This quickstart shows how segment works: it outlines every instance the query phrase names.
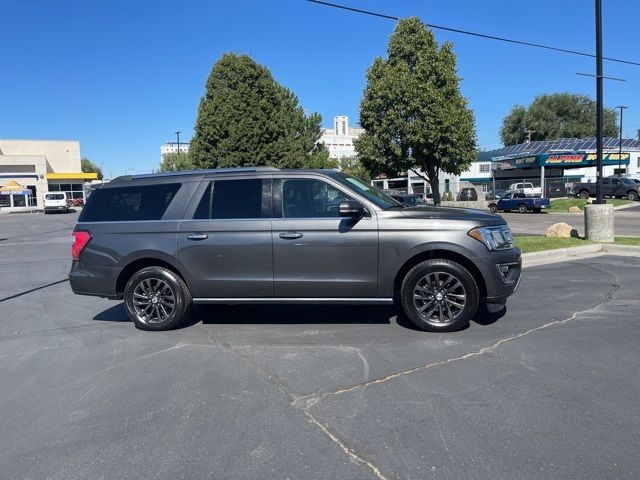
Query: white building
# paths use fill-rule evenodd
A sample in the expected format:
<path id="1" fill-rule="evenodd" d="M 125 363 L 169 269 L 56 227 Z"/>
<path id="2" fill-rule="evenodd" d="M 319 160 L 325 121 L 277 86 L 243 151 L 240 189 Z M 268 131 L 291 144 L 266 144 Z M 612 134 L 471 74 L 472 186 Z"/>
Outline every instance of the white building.
<path id="1" fill-rule="evenodd" d="M 80 145 L 78 141 L 38 140 L 0 140 L 0 187 L 15 182 L 31 192 L 28 196 L 18 196 L 6 194 L 0 194 L 0 208 L 19 208 L 31 206 L 43 207 L 43 193 L 49 191 L 63 192 L 68 199 L 85 198 L 85 182 L 97 179 L 97 173 L 83 173 L 81 169 Z"/>
<path id="2" fill-rule="evenodd" d="M 349 127 L 349 120 L 347 116 L 334 116 L 334 127 L 329 129 L 324 129 L 321 137 L 318 143 L 324 143 L 329 152 L 329 158 L 338 159 L 348 157 L 355 157 L 356 153 L 353 141 L 359 137 L 365 130 L 361 128 L 353 128 Z"/>
<path id="3" fill-rule="evenodd" d="M 160 147 L 161 161 L 163 160 L 165 154 L 170 153 L 178 153 L 178 142 L 167 142 Z M 182 153 L 187 154 L 189 150 L 189 142 L 180 142 L 179 148 L 179 152 Z"/>

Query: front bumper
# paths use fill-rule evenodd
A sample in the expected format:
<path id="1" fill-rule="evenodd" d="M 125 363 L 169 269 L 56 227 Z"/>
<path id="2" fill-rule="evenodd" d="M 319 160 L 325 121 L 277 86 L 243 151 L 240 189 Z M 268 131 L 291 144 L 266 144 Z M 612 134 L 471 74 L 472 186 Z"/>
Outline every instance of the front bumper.
<path id="1" fill-rule="evenodd" d="M 513 248 L 508 250 L 491 252 L 489 254 L 478 259 L 485 282 L 486 290 L 486 300 L 487 304 L 493 304 L 504 305 L 508 297 L 515 293 L 520 283 L 522 267 L 521 254 L 518 248 Z"/>

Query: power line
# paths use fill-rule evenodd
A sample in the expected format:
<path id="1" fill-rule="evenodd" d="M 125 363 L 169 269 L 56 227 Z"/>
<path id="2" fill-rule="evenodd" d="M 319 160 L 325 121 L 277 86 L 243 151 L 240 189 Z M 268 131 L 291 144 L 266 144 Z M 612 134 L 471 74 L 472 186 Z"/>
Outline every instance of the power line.
<path id="1" fill-rule="evenodd" d="M 431 28 L 441 30 L 472 36 L 514 44 L 527 46 L 581 56 L 595 58 L 597 55 L 567 49 L 513 39 L 474 32 L 448 27 L 427 23 L 426 25 Z M 367 15 L 397 21 L 401 19 L 399 17 L 388 15 L 328 2 L 320 0 L 306 0 L 309 2 L 323 5 L 339 9 Z M 609 57 L 603 57 L 604 60 L 637 66 L 640 66 L 640 62 L 637 62 Z"/>

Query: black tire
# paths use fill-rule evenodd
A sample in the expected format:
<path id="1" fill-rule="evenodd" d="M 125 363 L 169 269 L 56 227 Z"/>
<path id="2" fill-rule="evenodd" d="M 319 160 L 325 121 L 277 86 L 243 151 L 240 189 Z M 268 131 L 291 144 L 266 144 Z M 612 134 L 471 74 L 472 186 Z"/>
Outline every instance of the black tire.
<path id="1" fill-rule="evenodd" d="M 422 330 L 438 332 L 459 330 L 467 325 L 477 310 L 479 301 L 479 292 L 476 282 L 471 274 L 461 265 L 453 261 L 441 259 L 432 259 L 418 264 L 407 273 L 403 280 L 400 294 L 403 310 L 411 322 Z"/>
<path id="2" fill-rule="evenodd" d="M 153 266 L 141 269 L 132 276 L 127 283 L 124 293 L 124 304 L 128 315 L 137 328 L 145 330 L 168 330 L 176 328 L 189 317 L 192 303 L 192 296 L 186 284 L 176 273 L 163 267 Z"/>
<path id="3" fill-rule="evenodd" d="M 589 192 L 587 190 L 583 190 L 579 192 L 578 196 L 584 199 L 587 199 L 588 201 L 590 194 L 589 196 Z"/>
<path id="4" fill-rule="evenodd" d="M 635 191 L 631 191 L 627 192 L 627 199 L 634 201 L 637 201 L 639 197 L 637 192 Z"/>
<path id="5" fill-rule="evenodd" d="M 495 204 L 490 204 L 489 207 L 490 212 L 493 213 L 497 213 L 498 211 L 498 206 Z"/>
<path id="6" fill-rule="evenodd" d="M 527 213 L 528 210 L 526 205 L 524 204 L 519 204 L 518 207 L 518 212 L 521 213 Z"/>

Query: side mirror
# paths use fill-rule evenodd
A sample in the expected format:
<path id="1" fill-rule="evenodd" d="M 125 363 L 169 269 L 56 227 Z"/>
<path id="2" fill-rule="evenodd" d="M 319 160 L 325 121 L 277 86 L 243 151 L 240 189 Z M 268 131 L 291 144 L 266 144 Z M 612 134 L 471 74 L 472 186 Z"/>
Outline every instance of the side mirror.
<path id="1" fill-rule="evenodd" d="M 339 210 L 340 216 L 355 217 L 364 215 L 365 211 L 364 207 L 360 202 L 352 200 L 344 200 L 339 205 Z"/>

